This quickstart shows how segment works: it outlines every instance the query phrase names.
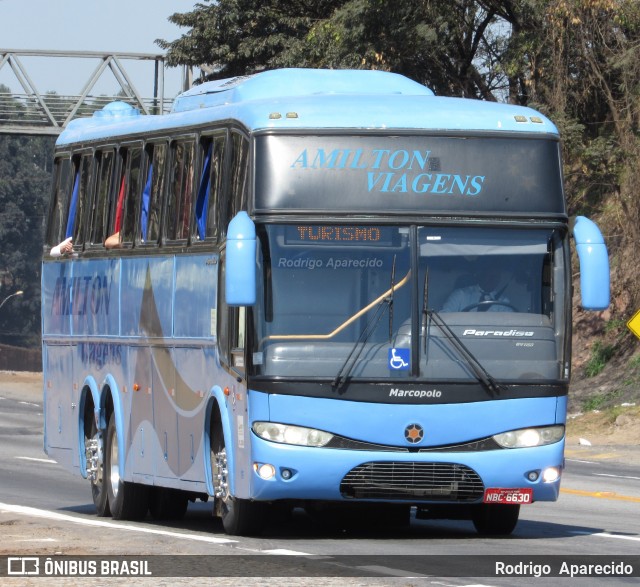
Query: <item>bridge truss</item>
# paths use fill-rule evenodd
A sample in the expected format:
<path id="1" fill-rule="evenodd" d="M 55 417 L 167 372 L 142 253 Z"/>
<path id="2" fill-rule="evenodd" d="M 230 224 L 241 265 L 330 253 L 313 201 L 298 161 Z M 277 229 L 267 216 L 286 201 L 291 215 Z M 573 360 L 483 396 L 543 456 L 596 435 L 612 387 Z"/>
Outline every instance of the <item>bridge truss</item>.
<path id="1" fill-rule="evenodd" d="M 12 50 L 0 49 L 0 73 L 7 67 L 20 84 L 22 93 L 7 92 L 0 84 L 0 134 L 25 134 L 58 135 L 73 118 L 91 115 L 107 103 L 116 99 L 126 101 L 146 114 L 164 114 L 170 110 L 172 99 L 165 98 L 164 72 L 165 66 L 165 55 L 134 53 L 115 53 L 62 51 Z M 62 95 L 52 92 L 42 93 L 36 86 L 22 58 L 57 58 L 57 64 L 61 59 L 92 59 L 98 64 L 77 95 Z M 133 80 L 130 64 L 142 61 L 153 62 L 153 96 L 143 97 Z M 96 95 L 96 84 L 110 71 L 120 88 L 115 95 Z M 183 89 L 187 88 L 190 81 L 190 73 L 183 69 Z"/>

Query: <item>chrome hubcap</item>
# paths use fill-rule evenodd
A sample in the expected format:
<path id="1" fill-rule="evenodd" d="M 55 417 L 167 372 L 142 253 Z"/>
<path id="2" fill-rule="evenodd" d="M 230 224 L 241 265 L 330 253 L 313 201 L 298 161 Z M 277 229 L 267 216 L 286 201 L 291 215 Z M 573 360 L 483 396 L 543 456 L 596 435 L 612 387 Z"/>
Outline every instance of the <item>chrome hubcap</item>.
<path id="1" fill-rule="evenodd" d="M 226 501 L 229 495 L 228 486 L 228 475 L 227 462 L 226 447 L 214 454 L 212 465 L 212 471 L 214 490 L 214 497 L 221 500 Z"/>
<path id="2" fill-rule="evenodd" d="M 109 463 L 110 481 L 111 490 L 114 497 L 117 497 L 120 482 L 119 465 L 119 457 L 117 439 L 114 437 L 110 447 L 110 459 Z"/>
<path id="3" fill-rule="evenodd" d="M 97 432 L 91 439 L 85 439 L 85 452 L 87 476 L 91 483 L 99 485 L 103 483 L 103 473 L 104 459 L 103 440 L 101 432 Z"/>

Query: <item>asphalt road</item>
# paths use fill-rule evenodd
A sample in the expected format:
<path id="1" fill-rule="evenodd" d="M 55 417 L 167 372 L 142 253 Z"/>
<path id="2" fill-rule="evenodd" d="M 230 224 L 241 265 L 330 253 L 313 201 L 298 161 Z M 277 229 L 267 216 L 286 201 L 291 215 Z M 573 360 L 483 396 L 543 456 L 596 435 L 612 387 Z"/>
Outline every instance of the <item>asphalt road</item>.
<path id="1" fill-rule="evenodd" d="M 68 555 L 74 557 L 109 555 L 163 555 L 170 574 L 181 575 L 174 565 L 189 562 L 189 573 L 200 565 L 203 574 L 216 574 L 215 585 L 270 585 L 286 581 L 287 585 L 419 585 L 458 586 L 557 585 L 573 580 L 545 575 L 545 564 L 628 561 L 634 565 L 636 577 L 581 578 L 579 585 L 639 584 L 640 561 L 640 447 L 569 448 L 560 501 L 556 503 L 538 503 L 522 507 L 520 521 L 513 535 L 507 538 L 478 537 L 469 521 L 429 521 L 412 519 L 409 529 L 329 528 L 296 509 L 291 519 L 272 524 L 260 538 L 228 537 L 211 514 L 211 503 L 192 504 L 183 520 L 174 523 L 140 522 L 120 522 L 95 517 L 88 482 L 70 475 L 42 452 L 42 399 L 36 395 L 27 396 L 4 385 L 0 387 L 0 572 L 9 557 Z M 155 577 L 123 580 L 123 585 L 213 584 L 210 578 Z M 505 565 L 520 563 L 533 565 L 528 570 L 543 575 L 539 577 L 496 576 L 495 562 L 504 559 Z M 85 585 L 88 580 L 79 578 L 47 579 L 47 585 Z M 1 578 L 3 585 L 43 584 L 42 579 Z M 174 559 L 178 555 L 197 555 L 197 559 Z M 288 577 L 264 579 L 270 575 L 284 575 Z M 483 571 L 488 563 L 491 567 L 490 575 Z M 241 573 L 249 578 L 228 576 Z M 106 579 L 112 585 L 120 579 Z"/>

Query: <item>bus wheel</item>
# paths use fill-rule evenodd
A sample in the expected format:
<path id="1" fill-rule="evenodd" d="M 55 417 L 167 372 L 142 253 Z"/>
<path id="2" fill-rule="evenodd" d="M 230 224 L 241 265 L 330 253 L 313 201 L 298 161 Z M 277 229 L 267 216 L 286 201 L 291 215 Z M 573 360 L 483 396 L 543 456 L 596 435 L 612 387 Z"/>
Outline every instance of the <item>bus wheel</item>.
<path id="1" fill-rule="evenodd" d="M 156 520 L 177 520 L 182 518 L 185 514 L 188 508 L 188 498 L 186 493 L 177 489 L 158 487 L 152 489 L 149 500 L 149 511 L 152 517 Z"/>
<path id="2" fill-rule="evenodd" d="M 104 450 L 103 433 L 98 428 L 93 417 L 90 432 L 90 438 L 85 438 L 85 453 L 87 465 L 87 473 L 91 483 L 91 488 L 93 500 L 96 510 L 97 515 L 101 517 L 106 517 L 110 515 L 106 486 L 104 482 Z"/>
<path id="3" fill-rule="evenodd" d="M 263 504 L 233 497 L 229 492 L 227 455 L 222 433 L 215 434 L 214 446 L 211 451 L 211 463 L 214 491 L 214 513 L 221 518 L 225 533 L 232 535 L 256 535 L 262 530 L 264 519 Z"/>
<path id="4" fill-rule="evenodd" d="M 148 498 L 148 490 L 146 486 L 122 480 L 119 473 L 120 458 L 116 432 L 115 415 L 112 413 L 107 430 L 105 460 L 105 471 L 104 480 L 107 492 L 109 506 L 113 519 L 120 520 L 139 520 L 145 517 L 149 507 Z"/>
<path id="5" fill-rule="evenodd" d="M 477 531 L 481 534 L 498 536 L 502 536 L 511 534 L 517 525 L 520 509 L 520 505 L 492 504 L 481 504 L 474 513 L 472 521 Z"/>

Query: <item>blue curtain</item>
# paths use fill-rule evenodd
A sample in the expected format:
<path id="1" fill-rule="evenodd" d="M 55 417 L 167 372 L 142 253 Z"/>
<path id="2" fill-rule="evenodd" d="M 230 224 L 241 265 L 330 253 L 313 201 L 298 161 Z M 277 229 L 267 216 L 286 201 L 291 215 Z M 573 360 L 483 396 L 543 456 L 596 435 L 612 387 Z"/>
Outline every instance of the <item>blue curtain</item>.
<path id="1" fill-rule="evenodd" d="M 213 142 L 209 144 L 200 181 L 195 211 L 196 217 L 196 222 L 200 239 L 203 240 L 206 236 L 206 225 L 208 205 L 210 190 L 210 171 Z"/>
<path id="2" fill-rule="evenodd" d="M 146 241 L 147 235 L 147 230 L 149 210 L 151 189 L 153 172 L 153 164 L 150 164 L 147 179 L 142 196 L 141 215 L 141 238 Z"/>
<path id="3" fill-rule="evenodd" d="M 79 189 L 80 177 L 80 168 L 77 169 L 75 178 L 71 202 L 70 204 L 68 218 L 65 235 L 65 239 L 69 237 L 73 237 L 73 234 Z"/>

